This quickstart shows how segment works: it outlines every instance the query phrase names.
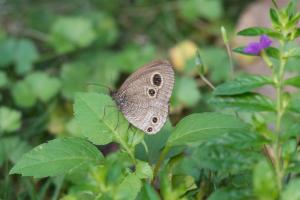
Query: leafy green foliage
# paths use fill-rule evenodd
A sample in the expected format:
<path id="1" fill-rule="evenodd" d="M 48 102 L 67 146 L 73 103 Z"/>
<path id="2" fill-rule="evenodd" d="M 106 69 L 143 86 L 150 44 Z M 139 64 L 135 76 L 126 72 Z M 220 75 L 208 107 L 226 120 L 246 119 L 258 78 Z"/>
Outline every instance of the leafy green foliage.
<path id="1" fill-rule="evenodd" d="M 96 34 L 91 21 L 89 19 L 81 17 L 62 17 L 55 21 L 51 29 L 50 39 L 51 43 L 55 48 L 57 52 L 62 53 L 71 51 L 77 49 L 75 48 L 85 47 L 89 45 L 95 40 L 96 36 Z"/>
<path id="2" fill-rule="evenodd" d="M 222 114 L 214 113 L 204 113 L 200 114 L 193 114 L 185 118 L 178 123 L 175 128 L 173 133 L 169 138 L 167 144 L 168 146 L 185 145 L 196 145 L 216 138 L 224 134 L 229 133 L 243 131 L 247 131 L 247 125 L 242 122 L 238 119 L 231 115 Z"/>
<path id="3" fill-rule="evenodd" d="M 233 109 L 239 111 L 273 111 L 275 110 L 275 106 L 273 102 L 268 98 L 265 96 L 259 94 L 253 93 L 243 93 L 245 94 L 230 96 L 217 96 L 212 98 L 209 102 L 211 104 L 219 108 L 228 109 Z"/>
<path id="4" fill-rule="evenodd" d="M 232 95 L 245 93 L 253 90 L 254 89 L 258 88 L 267 84 L 271 84 L 272 82 L 272 80 L 267 77 L 261 76 L 246 76 L 242 77 L 239 77 L 233 80 L 220 85 L 215 89 L 214 94 L 217 95 Z"/>
<path id="5" fill-rule="evenodd" d="M 53 176 L 68 172 L 70 172 L 75 169 L 84 165 L 92 163 L 100 163 L 103 158 L 102 154 L 92 145 L 88 142 L 82 139 L 76 138 L 65 138 L 63 139 L 56 139 L 48 142 L 48 143 L 40 145 L 36 147 L 32 150 L 24 155 L 18 163 L 11 169 L 10 174 L 20 173 L 24 176 L 33 176 L 39 178 L 49 176 Z"/>

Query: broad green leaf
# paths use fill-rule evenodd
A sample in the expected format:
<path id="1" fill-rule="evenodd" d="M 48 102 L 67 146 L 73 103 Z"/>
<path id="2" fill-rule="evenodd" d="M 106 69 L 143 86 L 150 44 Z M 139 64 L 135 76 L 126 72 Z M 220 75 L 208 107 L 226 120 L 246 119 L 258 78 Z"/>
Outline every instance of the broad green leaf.
<path id="1" fill-rule="evenodd" d="M 21 113 L 18 111 L 11 109 L 7 107 L 2 106 L 1 108 L 0 106 L 0 135 L 7 132 L 8 133 L 13 132 L 17 130 L 21 127 Z"/>
<path id="2" fill-rule="evenodd" d="M 6 73 L 5 73 L 1 71 L 0 72 L 0 88 L 1 88 L 5 87 L 8 83 L 9 81 L 7 76 Z"/>
<path id="3" fill-rule="evenodd" d="M 52 77 L 51 78 L 48 74 L 40 72 L 34 72 L 26 77 L 26 80 L 30 85 L 34 94 L 40 99 L 45 102 L 46 102 L 52 98 L 52 97 L 58 93 L 60 87 L 60 83 L 59 79 Z"/>
<path id="4" fill-rule="evenodd" d="M 265 51 L 268 56 L 273 58 L 278 59 L 280 58 L 280 53 L 278 49 L 274 47 L 267 47 L 269 48 L 265 49 Z"/>
<path id="5" fill-rule="evenodd" d="M 282 194 L 282 200 L 299 200 L 300 198 L 300 189 L 299 191 L 300 183 L 300 179 L 298 178 L 295 179 L 290 181 L 289 183 L 284 190 Z"/>
<path id="6" fill-rule="evenodd" d="M 26 39 L 22 39 L 18 41 L 15 54 L 16 73 L 19 74 L 24 74 L 28 72 L 32 69 L 33 65 L 33 64 L 39 57 L 38 51 L 37 50 L 34 44 L 31 40 Z"/>
<path id="7" fill-rule="evenodd" d="M 120 143 L 123 148 L 129 148 L 126 139 L 133 131 L 128 128 L 129 124 L 128 122 L 118 110 L 114 102 L 111 97 L 103 94 L 91 93 L 78 93 L 75 98 L 74 110 L 75 112 L 75 117 L 81 130 L 81 134 L 86 137 L 95 144 L 101 145 L 109 143 L 113 141 Z"/>
<path id="8" fill-rule="evenodd" d="M 253 176 L 254 193 L 255 193 L 258 199 L 265 200 L 272 200 L 277 199 L 278 195 L 278 191 L 276 178 L 272 167 L 267 161 L 263 160 L 257 164 L 254 169 Z"/>
<path id="9" fill-rule="evenodd" d="M 215 89 L 214 94 L 215 95 L 232 95 L 245 93 L 257 88 L 258 88 L 267 84 L 271 84 L 273 82 L 272 81 L 269 77 L 254 75 L 249 75 L 247 76 L 239 77 L 231 81 L 226 82 L 220 85 Z"/>
<path id="10" fill-rule="evenodd" d="M 285 85 L 290 85 L 300 88 L 300 76 L 297 76 L 287 79 L 284 81 Z"/>
<path id="11" fill-rule="evenodd" d="M 202 113 L 200 114 L 192 114 L 184 118 L 176 125 L 175 129 L 169 138 L 167 142 L 167 146 L 188 145 L 195 145 L 210 141 L 222 135 L 227 134 L 234 132 L 240 131 L 249 127 L 244 123 L 235 117 L 234 116 L 220 113 Z"/>
<path id="12" fill-rule="evenodd" d="M 9 174 L 21 174 L 24 176 L 32 176 L 38 178 L 50 176 L 54 176 L 70 172 L 73 170 L 86 164 L 97 164 L 102 163 L 103 157 L 100 151 L 94 146 L 85 140 L 78 138 L 65 138 L 61 139 L 56 139 L 52 140 L 47 143 L 39 145 L 29 152 L 23 155 L 23 156 L 11 170 Z"/>
<path id="13" fill-rule="evenodd" d="M 252 28 L 247 28 L 242 30 L 237 33 L 238 35 L 247 36 L 258 36 L 264 34 L 268 34 L 274 31 L 271 30 L 273 29 L 262 27 L 250 27 Z"/>
<path id="14" fill-rule="evenodd" d="M 254 151 L 249 151 L 249 149 L 243 150 L 238 150 L 228 145 L 228 146 L 216 143 L 214 143 L 207 145 L 202 145 L 193 152 L 190 158 L 188 157 L 185 159 L 191 160 L 195 163 L 198 170 L 204 169 L 208 169 L 212 171 L 216 171 L 220 173 L 227 174 L 238 174 L 244 171 L 248 170 L 252 170 L 256 163 L 261 158 L 260 154 Z"/>
<path id="15" fill-rule="evenodd" d="M 124 178 L 124 179 L 121 183 L 116 189 L 115 193 L 114 194 L 114 198 L 112 199 L 118 200 L 122 200 L 135 199 L 140 191 L 142 184 L 140 179 L 134 174 L 129 174 L 128 176 Z"/>
<path id="16" fill-rule="evenodd" d="M 5 67 L 13 63 L 15 57 L 15 53 L 17 45 L 17 40 L 13 38 L 8 38 L 0 42 L 0 67 Z"/>
<path id="17" fill-rule="evenodd" d="M 58 53 L 63 53 L 75 50 L 77 48 L 81 48 L 86 47 L 92 43 L 96 38 L 96 34 L 92 23 L 90 19 L 81 17 L 60 17 L 57 21 L 56 20 L 51 28 L 51 30 L 50 41 L 55 48 Z"/>
<path id="18" fill-rule="evenodd" d="M 138 178 L 143 179 L 148 179 L 152 180 L 153 174 L 151 166 L 146 162 L 140 161 L 139 160 L 136 166 L 136 170 L 135 172 Z"/>
<path id="19" fill-rule="evenodd" d="M 21 107 L 26 108 L 33 106 L 36 103 L 37 99 L 35 95 L 32 90 L 31 86 L 30 85 L 27 81 L 23 80 L 21 81 L 19 81 L 13 86 L 12 91 L 12 95 L 14 100 L 17 105 Z"/>
<path id="20" fill-rule="evenodd" d="M 209 103 L 219 108 L 228 109 L 233 109 L 238 111 L 242 110 L 243 111 L 273 111 L 275 110 L 275 106 L 274 102 L 265 96 L 261 95 L 257 93 L 246 93 L 244 94 L 237 95 L 231 96 L 216 96 L 209 100 Z"/>

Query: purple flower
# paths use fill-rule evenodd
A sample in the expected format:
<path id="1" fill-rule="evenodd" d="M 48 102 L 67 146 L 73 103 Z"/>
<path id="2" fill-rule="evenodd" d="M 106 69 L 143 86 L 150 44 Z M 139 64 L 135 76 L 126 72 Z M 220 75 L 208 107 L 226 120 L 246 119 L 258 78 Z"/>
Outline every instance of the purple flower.
<path id="1" fill-rule="evenodd" d="M 249 45 L 245 47 L 243 51 L 244 51 L 244 53 L 250 54 L 257 55 L 263 50 L 271 46 L 272 42 L 267 35 L 262 35 L 261 37 L 260 35 L 260 39 L 259 42 L 252 42 L 248 44 Z"/>

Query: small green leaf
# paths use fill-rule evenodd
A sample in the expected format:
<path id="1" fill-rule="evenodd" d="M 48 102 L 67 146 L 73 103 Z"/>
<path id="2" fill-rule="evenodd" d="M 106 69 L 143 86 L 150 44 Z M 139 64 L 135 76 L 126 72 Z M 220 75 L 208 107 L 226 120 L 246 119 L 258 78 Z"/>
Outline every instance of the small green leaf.
<path id="1" fill-rule="evenodd" d="M 30 85 L 27 81 L 23 80 L 24 81 L 19 81 L 13 86 L 12 91 L 12 95 L 14 100 L 17 105 L 23 108 L 27 108 L 32 106 L 36 103 L 37 99 L 35 95 L 32 90 L 31 86 Z"/>
<path id="2" fill-rule="evenodd" d="M 32 176 L 38 178 L 50 176 L 54 176 L 66 173 L 71 171 L 86 164 L 92 164 L 90 163 L 99 164 L 104 159 L 100 151 L 94 146 L 88 142 L 82 139 L 78 138 L 64 138 L 62 139 L 56 139 L 52 140 L 47 143 L 39 145 L 29 152 L 24 155 L 11 170 L 9 174 L 21 174 L 24 176 Z"/>
<path id="3" fill-rule="evenodd" d="M 250 27 L 252 28 L 247 28 L 242 30 L 237 33 L 238 35 L 247 36 L 257 36 L 265 34 L 268 34 L 273 32 L 272 29 L 263 27 Z"/>
<path id="4" fill-rule="evenodd" d="M 274 23 L 276 25 L 280 25 L 279 17 L 277 11 L 275 9 L 271 8 L 270 11 L 270 16 L 273 24 Z"/>
<path id="5" fill-rule="evenodd" d="M 7 76 L 6 73 L 5 73 L 1 71 L 0 72 L 0 88 L 1 88 L 5 87 L 8 83 L 9 81 Z"/>
<path id="6" fill-rule="evenodd" d="M 13 38 L 9 38 L 0 42 L 0 67 L 6 67 L 11 64 L 13 63 L 15 57 L 15 53 L 17 45 L 17 40 Z"/>
<path id="7" fill-rule="evenodd" d="M 136 198 L 141 189 L 142 184 L 140 179 L 134 174 L 131 174 L 124 178 L 124 179 L 121 183 L 117 188 L 114 194 L 114 198 L 112 198 L 116 200 L 120 200 L 135 199 Z"/>
<path id="8" fill-rule="evenodd" d="M 273 47 L 269 47 L 265 49 L 265 51 L 268 56 L 273 58 L 278 59 L 280 58 L 280 53 L 278 49 Z"/>
<path id="9" fill-rule="evenodd" d="M 286 85 L 290 85 L 300 88 L 300 76 L 296 76 L 285 80 L 284 83 Z"/>
<path id="10" fill-rule="evenodd" d="M 135 172 L 138 178 L 139 177 L 141 179 L 148 179 L 152 180 L 153 174 L 151 166 L 146 162 L 140 161 L 139 160 L 136 166 L 136 170 Z"/>
<path id="11" fill-rule="evenodd" d="M 233 80 L 220 85 L 215 89 L 214 94 L 215 95 L 232 95 L 245 93 L 257 88 L 258 88 L 267 84 L 271 84 L 273 82 L 272 81 L 269 77 L 254 75 L 246 75 L 248 76 L 239 77 Z"/>
<path id="12" fill-rule="evenodd" d="M 86 18 L 78 17 L 60 17 L 57 21 L 56 20 L 51 28 L 51 30 L 50 41 L 55 48 L 58 53 L 63 53 L 71 51 L 76 49 L 77 48 L 87 47 L 89 45 L 96 39 L 96 34 L 94 30 L 93 25 L 90 19 Z"/>
<path id="13" fill-rule="evenodd" d="M 263 160 L 256 165 L 254 169 L 253 176 L 254 192 L 258 198 L 258 199 L 265 200 L 272 200 L 277 199 L 278 195 L 278 190 L 276 178 L 273 170 L 269 163 L 267 161 Z"/>
<path id="14" fill-rule="evenodd" d="M 0 106 L 0 135 L 7 132 L 8 133 L 13 132 L 17 130 L 21 127 L 21 113 L 18 111 L 11 109 L 7 107 L 2 106 L 1 108 Z"/>
<path id="15" fill-rule="evenodd" d="M 167 146 L 188 145 L 200 144 L 204 142 L 212 140 L 221 135 L 233 132 L 244 130 L 248 127 L 247 125 L 238 119 L 233 116 L 219 113 L 202 113 L 200 114 L 193 114 L 186 117 L 179 122 L 170 136 L 167 142 Z"/>
<path id="16" fill-rule="evenodd" d="M 18 74 L 24 74 L 28 72 L 32 69 L 33 65 L 33 64 L 39 57 L 38 51 L 37 50 L 34 44 L 31 40 L 26 39 L 22 39 L 20 40 L 19 40 L 17 45 L 15 54 L 16 72 Z"/>
<path id="17" fill-rule="evenodd" d="M 295 179 L 290 181 L 289 183 L 284 190 L 282 194 L 282 200 L 299 200 L 300 198 L 300 189 L 299 191 L 300 183 L 300 179 L 298 178 Z"/>
<path id="18" fill-rule="evenodd" d="M 47 102 L 51 98 L 58 93 L 60 87 L 60 83 L 59 79 L 52 77 L 51 78 L 48 74 L 40 72 L 34 72 L 26 77 L 26 80 L 30 85 L 34 94 L 40 99 L 45 102 Z"/>
<path id="19" fill-rule="evenodd" d="M 255 93 L 245 93 L 245 94 L 230 96 L 221 96 L 213 97 L 209 102 L 209 103 L 214 105 L 218 107 L 218 108 L 229 109 L 234 109 L 238 111 L 255 111 L 259 112 L 260 111 L 273 111 L 275 110 L 275 106 L 273 102 L 268 98 L 265 96 Z"/>

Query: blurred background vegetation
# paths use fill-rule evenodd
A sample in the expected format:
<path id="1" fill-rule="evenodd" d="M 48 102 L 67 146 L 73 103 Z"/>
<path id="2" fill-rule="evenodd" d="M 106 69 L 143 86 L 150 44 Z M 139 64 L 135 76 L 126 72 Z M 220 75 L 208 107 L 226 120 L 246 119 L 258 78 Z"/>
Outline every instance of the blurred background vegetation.
<path id="1" fill-rule="evenodd" d="M 212 109 L 206 102 L 211 90 L 198 76 L 198 72 L 195 68 L 195 51 L 199 48 L 206 67 L 206 75 L 209 80 L 216 85 L 230 78 L 230 64 L 220 32 L 220 27 L 225 26 L 231 39 L 235 31 L 241 17 L 250 4 L 259 3 L 264 1 L 243 0 L 90 0 L 68 0 L 64 1 L 56 0 L 0 0 L 0 199 L 32 199 L 44 197 L 55 199 L 67 188 L 63 183 L 61 178 L 34 180 L 30 178 L 9 177 L 8 173 L 11 167 L 20 157 L 24 153 L 33 147 L 51 139 L 67 135 L 80 135 L 79 130 L 74 120 L 72 107 L 74 94 L 79 91 L 90 91 L 103 92 L 103 88 L 97 86 L 92 83 L 106 84 L 117 89 L 127 76 L 142 65 L 156 59 L 169 59 L 176 69 L 176 83 L 171 102 L 171 121 L 175 123 L 184 116 L 191 112 L 199 112 Z M 235 61 L 242 66 L 242 61 Z"/>

